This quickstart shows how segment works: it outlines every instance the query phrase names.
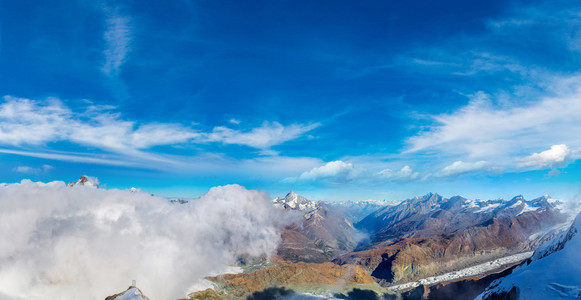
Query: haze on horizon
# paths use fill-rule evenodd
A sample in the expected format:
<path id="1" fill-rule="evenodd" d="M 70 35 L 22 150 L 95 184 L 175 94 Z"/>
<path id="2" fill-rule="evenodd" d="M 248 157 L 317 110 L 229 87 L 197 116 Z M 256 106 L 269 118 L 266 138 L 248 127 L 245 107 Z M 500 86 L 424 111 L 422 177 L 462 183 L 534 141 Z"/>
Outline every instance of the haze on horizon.
<path id="1" fill-rule="evenodd" d="M 581 28 L 579 24 L 581 5 L 575 1 L 415 1 L 411 2 L 367 1 L 352 3 L 293 1 L 163 1 L 143 3 L 127 1 L 29 1 L 1 1 L 0 13 L 0 182 L 75 180 L 81 173 L 97 177 L 109 188 L 139 188 L 162 196 L 199 197 L 212 187 L 234 183 L 281 197 L 292 189 L 309 198 L 329 201 L 376 199 L 399 200 L 432 192 L 483 199 L 508 198 L 521 194 L 530 199 L 546 194 L 564 200 L 579 199 L 581 108 Z"/>

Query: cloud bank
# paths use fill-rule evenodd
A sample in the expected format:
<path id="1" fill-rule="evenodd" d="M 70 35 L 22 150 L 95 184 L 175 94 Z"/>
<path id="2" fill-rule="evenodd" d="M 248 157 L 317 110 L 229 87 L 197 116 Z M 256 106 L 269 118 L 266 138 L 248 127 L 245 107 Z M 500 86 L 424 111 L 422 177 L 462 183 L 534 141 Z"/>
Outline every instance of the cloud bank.
<path id="1" fill-rule="evenodd" d="M 183 296 L 190 286 L 208 274 L 223 271 L 240 255 L 247 254 L 253 256 L 274 253 L 280 238 L 280 229 L 288 223 L 272 205 L 270 197 L 264 192 L 247 190 L 241 186 L 233 185 L 213 188 L 199 199 L 183 205 L 170 203 L 165 199 L 141 192 L 99 189 L 82 186 L 67 188 L 64 182 L 41 183 L 25 180 L 17 184 L 0 185 L 0 240 L 4 241 L 0 246 L 0 294 L 6 299 L 103 299 L 107 296 L 124 290 L 133 278 L 144 292 L 153 299 L 175 299 Z"/>

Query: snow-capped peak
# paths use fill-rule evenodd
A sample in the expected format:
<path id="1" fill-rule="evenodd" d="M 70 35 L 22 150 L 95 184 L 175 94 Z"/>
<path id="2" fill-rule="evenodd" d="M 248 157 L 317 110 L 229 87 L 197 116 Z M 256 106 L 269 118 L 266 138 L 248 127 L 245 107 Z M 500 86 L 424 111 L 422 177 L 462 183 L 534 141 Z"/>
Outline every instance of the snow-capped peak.
<path id="1" fill-rule="evenodd" d="M 280 207 L 293 209 L 296 210 L 313 210 L 317 208 L 317 205 L 311 201 L 297 194 L 293 191 L 291 191 L 282 199 L 278 197 L 273 200 L 273 204 Z"/>
<path id="2" fill-rule="evenodd" d="M 71 182 L 67 184 L 68 187 L 79 186 L 85 186 L 94 188 L 98 188 L 99 186 L 99 181 L 97 178 L 84 175 L 81 175 L 81 176 L 77 182 Z"/>

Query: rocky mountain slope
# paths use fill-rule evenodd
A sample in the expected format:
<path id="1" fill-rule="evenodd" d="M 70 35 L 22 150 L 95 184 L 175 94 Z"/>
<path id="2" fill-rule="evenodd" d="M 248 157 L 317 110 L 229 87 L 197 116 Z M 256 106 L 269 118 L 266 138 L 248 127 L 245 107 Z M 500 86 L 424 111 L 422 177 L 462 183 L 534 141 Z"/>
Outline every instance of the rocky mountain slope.
<path id="1" fill-rule="evenodd" d="M 485 300 L 506 299 L 581 299 L 581 238 L 580 234 L 581 226 L 581 214 L 579 214 L 569 229 L 556 238 L 544 244 L 537 249 L 532 257 L 522 265 L 518 267 L 509 275 L 493 282 L 487 290 L 476 298 Z"/>
<path id="2" fill-rule="evenodd" d="M 275 263 L 267 268 L 248 273 L 234 274 L 228 274 L 209 278 L 214 284 L 215 288 L 191 294 L 190 299 L 243 299 L 255 293 L 274 287 L 283 287 L 294 292 L 312 292 L 321 293 L 349 291 L 356 287 L 360 288 L 381 290 L 375 282 L 361 267 L 346 265 L 340 266 L 329 262 L 323 263 L 306 263 L 302 262 L 294 263 L 285 260 L 275 259 Z"/>
<path id="3" fill-rule="evenodd" d="M 544 241 L 553 236 L 554 232 L 544 230 L 559 223 L 564 219 L 559 208 L 560 202 L 545 196 L 527 202 L 521 195 L 509 200 L 474 201 L 458 196 L 447 199 L 439 195 L 430 193 L 422 197 L 417 197 L 404 201 L 398 205 L 379 210 L 365 218 L 355 226 L 372 234 L 370 242 L 359 247 L 358 251 L 341 256 L 334 261 L 339 264 L 357 264 L 362 266 L 381 282 L 387 285 L 412 281 L 461 269 L 496 259 L 501 257 L 533 250 Z"/>
<path id="4" fill-rule="evenodd" d="M 329 261 L 334 258 L 342 254 L 352 251 L 363 236 L 354 227 L 341 212 L 321 201 L 315 203 L 291 191 L 284 199 L 277 198 L 273 201 L 274 205 L 282 208 L 292 213 L 300 213 L 302 216 L 301 221 L 286 228 L 282 234 L 282 241 L 279 246 L 278 251 L 278 255 L 292 261 L 317 262 Z"/>

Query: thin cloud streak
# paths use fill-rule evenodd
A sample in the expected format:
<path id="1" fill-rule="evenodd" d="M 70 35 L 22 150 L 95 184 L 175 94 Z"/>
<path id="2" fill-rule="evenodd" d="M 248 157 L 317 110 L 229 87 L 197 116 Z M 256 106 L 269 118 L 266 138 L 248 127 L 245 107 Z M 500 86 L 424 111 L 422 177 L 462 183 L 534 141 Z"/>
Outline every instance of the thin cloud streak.
<path id="1" fill-rule="evenodd" d="M 15 150 L 4 149 L 0 149 L 0 153 L 16 155 L 38 158 L 77 163 L 95 164 L 117 166 L 135 166 L 135 163 L 121 160 L 115 160 L 107 159 L 85 156 L 69 154 L 63 154 L 40 152 L 34 152 Z"/>
<path id="2" fill-rule="evenodd" d="M 292 124 L 286 127 L 277 122 L 264 122 L 261 127 L 253 128 L 250 132 L 245 132 L 238 130 L 234 130 L 223 126 L 215 127 L 211 133 L 204 134 L 203 140 L 210 142 L 220 142 L 224 144 L 228 144 L 243 145 L 259 149 L 268 149 L 273 146 L 281 144 L 287 141 L 296 139 L 305 133 L 318 127 L 322 124 L 316 123 L 307 125 L 297 124 Z"/>
<path id="3" fill-rule="evenodd" d="M 23 166 L 21 166 L 16 167 L 12 170 L 15 172 L 25 174 L 36 174 L 45 173 L 49 171 L 55 167 L 45 164 L 39 167 Z"/>
<path id="4" fill-rule="evenodd" d="M 270 148 L 298 138 L 321 125 L 320 123 L 283 125 L 277 122 L 264 122 L 262 126 L 246 130 L 236 130 L 221 126 L 215 128 L 210 132 L 203 132 L 175 123 L 153 123 L 143 124 L 123 119 L 122 115 L 113 111 L 114 107 L 98 106 L 88 106 L 81 112 L 74 111 L 55 98 L 49 98 L 45 102 L 6 96 L 0 105 L 0 145 L 15 147 L 38 147 L 61 141 L 69 142 L 84 147 L 95 148 L 119 155 L 116 159 L 111 160 L 69 153 L 52 153 L 42 150 L 2 149 L 0 152 L 4 153 L 74 162 L 80 162 L 110 165 L 144 165 L 146 161 L 177 165 L 179 161 L 188 161 L 185 156 L 173 156 L 162 153 L 150 152 L 151 147 L 162 146 L 220 143 L 227 145 L 241 145 L 261 150 L 262 155 L 277 156 Z"/>
<path id="5" fill-rule="evenodd" d="M 457 176 L 463 174 L 470 173 L 483 170 L 486 168 L 490 167 L 490 163 L 486 161 L 468 162 L 456 161 L 450 165 L 446 166 L 433 175 L 436 177 L 448 177 Z"/>
<path id="6" fill-rule="evenodd" d="M 103 35 L 107 47 L 103 51 L 105 61 L 102 67 L 102 71 L 109 76 L 116 76 L 121 72 L 121 67 L 125 62 L 127 54 L 131 50 L 130 45 L 132 38 L 132 32 L 131 21 L 129 17 L 113 14 L 106 19 L 106 26 L 107 28 Z"/>

